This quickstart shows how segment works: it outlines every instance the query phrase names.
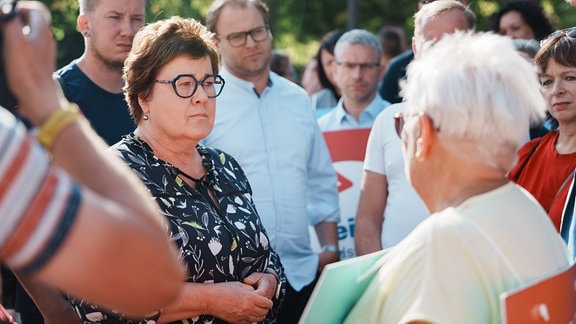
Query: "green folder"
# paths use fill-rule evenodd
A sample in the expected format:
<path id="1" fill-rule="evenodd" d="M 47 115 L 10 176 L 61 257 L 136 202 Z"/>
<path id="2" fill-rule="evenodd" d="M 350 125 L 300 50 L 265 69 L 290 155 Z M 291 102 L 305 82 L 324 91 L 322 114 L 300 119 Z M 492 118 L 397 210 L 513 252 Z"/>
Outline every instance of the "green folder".
<path id="1" fill-rule="evenodd" d="M 372 280 L 377 271 L 375 271 L 368 276 L 363 276 L 385 253 L 387 250 L 380 251 L 330 264 L 326 266 L 321 274 L 313 292 L 299 321 L 299 324 L 339 324 L 343 322 L 345 318 Z"/>

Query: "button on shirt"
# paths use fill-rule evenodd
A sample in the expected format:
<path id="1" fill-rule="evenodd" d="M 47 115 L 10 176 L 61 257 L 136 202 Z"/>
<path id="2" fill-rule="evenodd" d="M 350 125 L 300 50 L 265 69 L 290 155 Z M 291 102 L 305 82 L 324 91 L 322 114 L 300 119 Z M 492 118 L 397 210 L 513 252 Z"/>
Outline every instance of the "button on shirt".
<path id="1" fill-rule="evenodd" d="M 377 94 L 370 104 L 365 109 L 360 115 L 359 122 L 351 114 L 347 113 L 344 107 L 343 98 L 340 99 L 336 107 L 318 119 L 318 125 L 322 131 L 331 131 L 348 129 L 367 128 L 371 128 L 376 117 L 382 110 L 390 105 L 390 102 L 383 99 Z"/>
<path id="2" fill-rule="evenodd" d="M 237 78 L 223 68 L 221 74 L 227 83 L 223 92 L 217 99 L 215 123 L 212 132 L 202 141 L 205 145 L 218 148 L 233 156 L 244 169 L 253 190 L 253 200 L 275 251 L 279 254 L 290 285 L 297 290 L 310 283 L 316 277 L 319 256 L 312 250 L 309 233 L 309 226 L 325 221 L 337 223 L 340 219 L 336 174 L 323 136 L 317 125 L 310 99 L 301 87 L 271 72 L 268 86 L 260 95 L 254 90 L 254 83 Z"/>

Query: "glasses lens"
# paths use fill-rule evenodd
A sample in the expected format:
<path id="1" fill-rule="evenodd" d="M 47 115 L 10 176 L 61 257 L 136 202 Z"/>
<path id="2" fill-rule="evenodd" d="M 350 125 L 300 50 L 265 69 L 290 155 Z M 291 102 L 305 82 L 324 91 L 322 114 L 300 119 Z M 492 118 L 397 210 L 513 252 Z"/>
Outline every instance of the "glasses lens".
<path id="1" fill-rule="evenodd" d="M 195 93 L 197 85 L 196 80 L 191 76 L 181 76 L 175 80 L 174 87 L 178 95 L 182 97 L 190 97 Z"/>
<path id="2" fill-rule="evenodd" d="M 236 47 L 243 46 L 246 42 L 247 33 L 236 33 L 228 36 L 227 38 L 232 47 Z"/>
<path id="3" fill-rule="evenodd" d="M 224 81 L 222 77 L 218 75 L 212 75 L 207 77 L 202 81 L 202 83 L 203 89 L 209 98 L 214 98 L 218 96 L 221 92 L 223 88 L 224 84 Z"/>
<path id="4" fill-rule="evenodd" d="M 254 41 L 262 41 L 266 39 L 267 39 L 268 36 L 267 27 L 258 27 L 260 28 L 256 28 L 250 31 L 250 35 L 251 35 Z"/>
<path id="5" fill-rule="evenodd" d="M 402 113 L 396 113 L 394 116 L 395 125 L 395 129 L 398 136 L 401 137 L 401 135 L 404 125 L 404 118 Z"/>

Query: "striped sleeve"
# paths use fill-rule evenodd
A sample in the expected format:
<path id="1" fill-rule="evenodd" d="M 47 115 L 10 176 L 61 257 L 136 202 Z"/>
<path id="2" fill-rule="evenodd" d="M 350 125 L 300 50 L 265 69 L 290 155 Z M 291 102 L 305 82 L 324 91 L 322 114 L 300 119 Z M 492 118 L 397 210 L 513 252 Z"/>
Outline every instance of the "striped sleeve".
<path id="1" fill-rule="evenodd" d="M 0 255 L 0 259 L 9 266 L 24 273 L 32 273 L 42 267 L 53 256 L 67 236 L 77 214 L 81 198 L 81 190 L 65 173 L 50 163 L 46 154 L 38 144 L 33 141 L 22 124 L 8 112 L 0 108 Z"/>

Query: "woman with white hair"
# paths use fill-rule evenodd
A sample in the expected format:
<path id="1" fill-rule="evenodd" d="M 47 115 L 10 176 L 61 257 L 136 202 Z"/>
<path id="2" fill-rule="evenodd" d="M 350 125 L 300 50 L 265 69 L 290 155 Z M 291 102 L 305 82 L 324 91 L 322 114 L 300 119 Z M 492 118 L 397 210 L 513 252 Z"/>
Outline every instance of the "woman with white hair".
<path id="1" fill-rule="evenodd" d="M 517 150 L 528 131 L 531 119 L 543 118 L 545 106 L 533 68 L 514 48 L 511 41 L 499 35 L 458 33 L 446 35 L 411 64 L 403 88 L 406 107 L 403 115 L 397 116 L 397 130 L 402 139 L 408 178 L 432 214 L 401 242 L 390 250 L 379 260 L 374 279 L 348 316 L 347 323 L 409 323 L 422 322 L 445 323 L 497 323 L 501 318 L 499 295 L 503 292 L 514 289 L 569 266 L 567 250 L 542 208 L 528 193 L 506 178 L 506 174 L 515 163 Z"/>

